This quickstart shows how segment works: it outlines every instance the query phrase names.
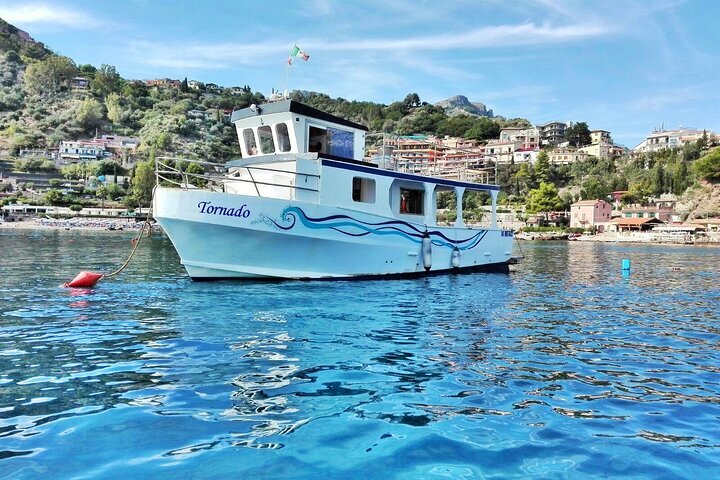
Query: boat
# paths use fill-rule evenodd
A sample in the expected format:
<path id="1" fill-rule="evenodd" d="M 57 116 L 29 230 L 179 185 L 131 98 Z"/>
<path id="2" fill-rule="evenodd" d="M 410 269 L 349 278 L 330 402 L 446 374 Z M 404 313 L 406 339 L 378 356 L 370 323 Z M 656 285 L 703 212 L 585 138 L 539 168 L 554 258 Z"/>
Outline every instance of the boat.
<path id="1" fill-rule="evenodd" d="M 482 270 L 507 271 L 512 258 L 513 230 L 498 227 L 496 210 L 499 186 L 431 176 L 395 169 L 364 159 L 367 127 L 285 98 L 232 112 L 231 120 L 238 133 L 242 158 L 221 165 L 211 162 L 197 162 L 202 168 L 188 169 L 186 160 L 180 162 L 165 158 L 156 158 L 156 185 L 153 196 L 153 216 L 171 240 L 189 276 L 194 280 L 239 278 L 262 279 L 321 279 L 410 276 Z M 491 219 L 485 227 L 464 224 L 462 202 L 457 202 L 455 223 L 444 225 L 437 220 L 436 196 L 442 191 L 453 191 L 458 199 L 470 191 L 488 192 L 492 201 Z"/>

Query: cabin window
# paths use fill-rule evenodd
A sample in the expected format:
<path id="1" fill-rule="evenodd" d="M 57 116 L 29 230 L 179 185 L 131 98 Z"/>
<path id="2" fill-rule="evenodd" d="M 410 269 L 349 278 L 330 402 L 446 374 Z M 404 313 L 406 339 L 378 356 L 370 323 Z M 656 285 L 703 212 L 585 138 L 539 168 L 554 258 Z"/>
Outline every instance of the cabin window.
<path id="1" fill-rule="evenodd" d="M 247 153 L 250 155 L 257 155 L 258 151 L 257 150 L 257 145 L 254 133 L 252 129 L 248 128 L 243 130 L 243 137 Z"/>
<path id="2" fill-rule="evenodd" d="M 371 203 L 375 203 L 376 195 L 375 180 L 361 177 L 354 177 L 352 185 L 352 198 L 354 202 Z"/>
<path id="3" fill-rule="evenodd" d="M 326 151 L 325 147 L 327 139 L 327 132 L 325 129 L 311 126 L 309 127 L 308 144 L 308 151 L 313 152 L 322 153 Z"/>
<path id="4" fill-rule="evenodd" d="M 354 158 L 354 136 L 353 132 L 338 129 L 331 127 L 323 128 L 310 126 L 309 131 L 308 152 L 327 153 L 336 156 L 346 158 Z"/>
<path id="5" fill-rule="evenodd" d="M 289 133 L 287 125 L 284 123 L 280 123 L 276 125 L 276 134 L 278 141 L 278 150 L 281 152 L 289 152 L 291 149 L 291 145 Z"/>
<path id="6" fill-rule="evenodd" d="M 328 128 L 328 152 L 329 154 L 345 158 L 354 158 L 354 147 L 353 142 L 354 136 L 353 132 L 346 131 L 332 128 Z"/>
<path id="7" fill-rule="evenodd" d="M 423 203 L 424 191 L 412 189 L 400 188 L 400 213 L 404 214 L 421 215 L 423 214 Z"/>
<path id="8" fill-rule="evenodd" d="M 271 127 L 267 125 L 258 128 L 258 134 L 260 142 L 261 150 L 263 154 L 270 154 L 275 153 L 275 147 Z"/>

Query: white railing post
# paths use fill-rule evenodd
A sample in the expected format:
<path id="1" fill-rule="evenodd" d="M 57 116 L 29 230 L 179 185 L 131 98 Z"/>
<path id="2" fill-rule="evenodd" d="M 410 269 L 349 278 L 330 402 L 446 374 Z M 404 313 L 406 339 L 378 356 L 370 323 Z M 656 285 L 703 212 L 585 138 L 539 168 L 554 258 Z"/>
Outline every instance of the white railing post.
<path id="1" fill-rule="evenodd" d="M 465 188 L 463 187 L 454 187 L 455 192 L 456 196 L 456 211 L 457 217 L 454 226 L 460 228 L 464 228 L 463 213 L 463 199 Z"/>

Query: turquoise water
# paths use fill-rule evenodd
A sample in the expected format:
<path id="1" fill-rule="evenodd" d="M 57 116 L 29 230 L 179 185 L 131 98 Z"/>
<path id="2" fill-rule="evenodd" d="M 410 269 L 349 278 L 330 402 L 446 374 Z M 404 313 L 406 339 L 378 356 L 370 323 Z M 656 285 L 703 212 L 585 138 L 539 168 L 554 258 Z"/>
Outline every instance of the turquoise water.
<path id="1" fill-rule="evenodd" d="M 572 243 L 523 244 L 527 260 L 510 274 L 477 274 L 406 280 L 348 282 L 194 283 L 187 278 L 168 239 L 158 235 L 140 247 L 137 257 L 123 276 L 102 281 L 93 291 L 79 291 L 57 288 L 83 268 L 109 272 L 125 261 L 132 232 L 0 231 L 0 479 L 174 478 L 276 478 L 441 479 L 572 478 L 692 479 L 720 478 L 720 248 L 631 246 Z M 633 270 L 628 278 L 619 272 L 622 258 L 631 258 Z"/>

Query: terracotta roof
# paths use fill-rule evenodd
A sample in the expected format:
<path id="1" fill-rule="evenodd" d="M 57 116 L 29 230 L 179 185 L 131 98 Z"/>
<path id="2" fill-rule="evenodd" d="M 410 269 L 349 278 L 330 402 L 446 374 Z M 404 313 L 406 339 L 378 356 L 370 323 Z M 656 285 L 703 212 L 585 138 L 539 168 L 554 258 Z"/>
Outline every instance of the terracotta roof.
<path id="1" fill-rule="evenodd" d="M 636 226 L 643 225 L 649 223 L 665 223 L 660 220 L 654 217 L 648 218 L 624 218 L 614 219 L 610 222 L 623 226 Z"/>
<path id="2" fill-rule="evenodd" d="M 571 206 L 594 205 L 596 204 L 600 201 L 603 201 L 598 199 L 597 199 L 595 200 L 584 200 L 573 203 Z"/>

